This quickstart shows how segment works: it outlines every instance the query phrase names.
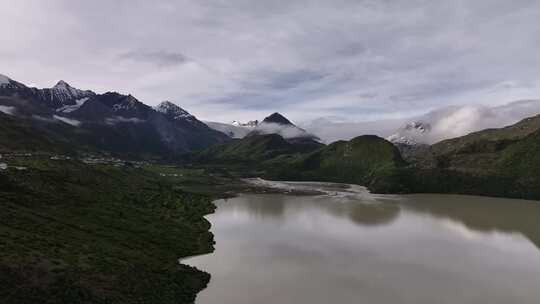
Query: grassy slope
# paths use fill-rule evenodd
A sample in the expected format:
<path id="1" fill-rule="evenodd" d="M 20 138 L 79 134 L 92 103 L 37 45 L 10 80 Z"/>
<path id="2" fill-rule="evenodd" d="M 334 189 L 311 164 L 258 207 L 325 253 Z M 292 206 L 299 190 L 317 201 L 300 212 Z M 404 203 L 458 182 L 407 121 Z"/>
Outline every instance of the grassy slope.
<path id="1" fill-rule="evenodd" d="M 273 158 L 282 154 L 294 153 L 294 147 L 280 136 L 276 134 L 270 134 L 268 135 L 259 135 L 249 136 L 242 139 L 236 139 L 221 145 L 214 146 L 198 154 L 197 157 L 199 161 L 224 162 L 257 162 Z"/>
<path id="2" fill-rule="evenodd" d="M 461 193 L 536 199 L 540 199 L 540 116 L 529 118 L 509 127 L 481 131 L 458 138 L 443 141 L 432 146 L 423 160 L 430 159 L 430 161 L 424 163 L 420 162 L 417 168 L 406 173 L 410 182 L 411 191 L 423 192 Z"/>
<path id="3" fill-rule="evenodd" d="M 10 170 L 0 173 L 0 253 L 0 297 L 3 303 L 191 303 L 197 292 L 205 286 L 210 275 L 177 263 L 179 257 L 210 251 L 212 247 L 212 237 L 208 231 L 209 223 L 201 217 L 213 211 L 213 206 L 207 196 L 194 195 L 175 188 L 170 182 L 149 171 L 135 168 L 91 167 L 75 161 L 59 162 L 44 160 L 21 160 L 18 164 L 30 167 L 24 171 Z"/>
<path id="4" fill-rule="evenodd" d="M 290 159 L 276 159 L 268 163 L 269 176 L 281 179 L 288 179 L 353 183 L 368 186 L 372 191 L 381 192 L 401 192 L 405 191 L 399 178 L 398 169 L 405 165 L 396 147 L 389 142 L 376 136 L 367 135 L 357 137 L 349 141 L 338 141 L 311 153 Z"/>

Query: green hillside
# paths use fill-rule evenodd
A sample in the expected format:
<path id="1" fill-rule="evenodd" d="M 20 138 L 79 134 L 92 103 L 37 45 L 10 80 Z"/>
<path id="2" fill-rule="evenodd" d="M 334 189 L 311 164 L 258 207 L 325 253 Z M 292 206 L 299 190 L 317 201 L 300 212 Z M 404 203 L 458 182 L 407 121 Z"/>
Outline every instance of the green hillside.
<path id="1" fill-rule="evenodd" d="M 276 159 L 268 163 L 268 176 L 273 178 L 286 179 L 353 183 L 368 186 L 373 192 L 402 192 L 406 190 L 403 186 L 399 176 L 399 169 L 407 165 L 402 159 L 396 147 L 389 142 L 379 137 L 370 135 L 363 135 L 348 141 L 339 141 L 302 156 L 290 159 Z"/>
<path id="2" fill-rule="evenodd" d="M 212 251 L 212 235 L 208 232 L 209 224 L 202 216 L 214 210 L 209 197 L 186 193 L 159 175 L 142 169 L 104 165 L 89 166 L 77 161 L 55 161 L 35 158 L 10 159 L 10 166 L 25 166 L 25 171 L 12 168 L 0 171 L 0 297 L 4 303 L 192 303 L 197 292 L 206 286 L 210 275 L 178 263 L 178 258 Z"/>
<path id="3" fill-rule="evenodd" d="M 535 116 L 524 120 L 514 125 L 499 129 L 491 129 L 473 133 L 462 137 L 446 140 L 433 145 L 421 155 L 416 157 L 418 161 L 414 163 L 415 167 L 407 172 L 411 190 L 415 192 L 423 192 L 462 193 L 536 199 L 540 198 L 540 116 Z"/>

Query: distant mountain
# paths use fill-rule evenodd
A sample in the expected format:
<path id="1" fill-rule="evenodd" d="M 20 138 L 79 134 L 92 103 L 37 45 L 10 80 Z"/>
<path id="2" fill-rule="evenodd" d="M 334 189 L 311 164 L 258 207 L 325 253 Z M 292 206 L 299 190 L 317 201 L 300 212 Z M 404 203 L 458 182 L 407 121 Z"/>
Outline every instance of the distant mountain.
<path id="1" fill-rule="evenodd" d="M 320 138 L 324 143 L 331 143 L 340 140 L 349 140 L 363 134 L 377 135 L 377 136 L 385 138 L 395 133 L 395 131 L 407 122 L 403 119 L 393 119 L 373 121 L 347 121 L 338 117 L 323 117 L 304 122 L 299 126 Z"/>
<path id="2" fill-rule="evenodd" d="M 276 124 L 286 126 L 294 126 L 294 124 L 282 115 L 281 114 L 276 112 L 265 118 L 264 119 L 262 122 L 262 124 Z"/>
<path id="3" fill-rule="evenodd" d="M 415 168 L 406 179 L 410 184 L 411 191 L 422 192 L 462 193 L 536 199 L 540 199 L 540 133 L 540 115 L 522 120 L 515 124 L 503 128 L 482 130 L 464 136 L 446 140 L 437 143 L 411 157 L 409 161 Z"/>
<path id="4" fill-rule="evenodd" d="M 267 134 L 277 134 L 289 141 L 309 141 L 320 142 L 320 139 L 316 136 L 307 132 L 307 131 L 294 125 L 292 122 L 279 113 L 274 113 L 269 116 L 263 119 L 263 121 L 256 126 L 247 136 Z"/>
<path id="5" fill-rule="evenodd" d="M 229 124 L 213 122 L 206 122 L 212 128 L 228 135 L 232 138 L 242 138 L 246 136 L 273 134 L 277 134 L 281 136 L 289 142 L 305 142 L 321 142 L 318 137 L 295 125 L 281 114 L 276 112 L 265 118 L 260 122 L 257 120 L 253 120 L 246 123 L 242 123 L 236 120 Z"/>
<path id="6" fill-rule="evenodd" d="M 422 115 L 406 118 L 401 118 L 378 120 L 364 120 L 353 121 L 340 117 L 328 116 L 302 122 L 299 126 L 320 137 L 322 141 L 329 143 L 339 140 L 349 140 L 359 135 L 370 134 L 386 138 L 397 133 L 407 124 L 413 122 L 419 122 L 430 125 L 431 130 L 415 138 L 417 143 L 432 144 L 442 140 L 463 136 L 467 134 L 489 128 L 499 128 L 507 125 L 514 124 L 523 119 L 540 113 L 540 100 L 518 100 L 501 105 L 489 106 L 478 104 L 446 106 L 439 108 Z"/>
<path id="7" fill-rule="evenodd" d="M 203 149 L 211 145 L 229 140 L 226 135 L 211 128 L 183 109 L 168 101 L 164 102 L 153 108 L 144 104 L 131 95 L 125 95 L 114 92 L 99 94 L 86 90 L 80 90 L 72 87 L 64 81 L 60 81 L 52 88 L 40 89 L 28 87 L 5 76 L 0 76 L 0 111 L 10 115 L 17 119 L 25 120 L 27 124 L 48 134 L 55 134 L 63 140 L 68 139 L 82 148 L 141 155 L 149 154 L 158 155 L 166 155 L 172 153 L 180 153 Z"/>

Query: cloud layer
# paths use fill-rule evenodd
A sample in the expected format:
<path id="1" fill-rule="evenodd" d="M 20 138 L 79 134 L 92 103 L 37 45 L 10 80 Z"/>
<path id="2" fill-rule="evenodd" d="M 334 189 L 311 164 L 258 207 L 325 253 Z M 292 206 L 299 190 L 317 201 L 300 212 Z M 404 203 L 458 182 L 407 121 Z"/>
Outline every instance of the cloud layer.
<path id="1" fill-rule="evenodd" d="M 540 100 L 522 100 L 499 106 L 473 105 L 445 106 L 422 115 L 406 118 L 383 120 L 378 120 L 366 122 L 340 122 L 333 119 L 317 119 L 305 123 L 301 126 L 318 136 L 327 143 L 342 139 L 348 140 L 359 135 L 370 134 L 386 137 L 394 134 L 398 137 L 412 138 L 413 142 L 431 144 L 446 139 L 462 136 L 477 131 L 490 128 L 499 128 L 514 124 L 527 117 L 540 115 Z M 430 131 L 423 133 L 412 130 L 407 130 L 403 127 L 410 122 L 421 122 L 429 125 Z"/>
<path id="2" fill-rule="evenodd" d="M 319 117 L 337 116 L 354 121 L 396 119 L 418 115 L 443 106 L 477 104 L 493 107 L 514 100 L 540 98 L 540 64 L 538 30 L 540 26 L 540 2 L 532 0 L 475 0 L 436 1 L 352 0 L 322 1 L 296 0 L 283 2 L 235 0 L 227 1 L 142 1 L 2 0 L 0 15 L 0 72 L 20 81 L 42 87 L 51 85 L 61 78 L 79 87 L 98 91 L 117 90 L 134 95 L 151 106 L 163 100 L 171 100 L 203 119 L 217 121 L 248 120 L 278 111 L 298 122 Z"/>

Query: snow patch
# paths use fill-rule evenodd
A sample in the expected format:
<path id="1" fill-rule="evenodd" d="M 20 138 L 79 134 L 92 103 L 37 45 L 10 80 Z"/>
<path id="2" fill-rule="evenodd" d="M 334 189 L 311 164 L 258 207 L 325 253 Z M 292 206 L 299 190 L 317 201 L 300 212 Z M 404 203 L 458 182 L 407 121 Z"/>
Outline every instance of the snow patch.
<path id="1" fill-rule="evenodd" d="M 56 110 L 57 112 L 66 113 L 70 113 L 74 111 L 79 109 L 83 104 L 91 98 L 87 97 L 84 97 L 86 98 L 77 99 L 75 102 L 77 103 L 74 105 L 66 105 Z"/>
<path id="2" fill-rule="evenodd" d="M 122 104 L 118 103 L 120 104 L 114 104 L 112 107 L 115 112 L 122 110 L 128 110 L 133 108 L 133 104 L 129 103 L 130 104 Z"/>
<path id="3" fill-rule="evenodd" d="M 257 120 L 248 121 L 247 123 L 243 123 L 239 121 L 235 120 L 231 123 L 231 124 L 236 127 L 243 127 L 252 128 L 256 127 L 259 123 L 259 121 Z"/>
<path id="4" fill-rule="evenodd" d="M 11 106 L 6 106 L 0 105 L 0 112 L 2 112 L 9 115 L 14 115 L 15 111 L 16 108 Z"/>
<path id="5" fill-rule="evenodd" d="M 60 121 L 65 123 L 76 127 L 80 125 L 81 123 L 80 121 L 73 119 L 71 119 L 64 117 L 56 115 L 53 115 L 53 118 Z"/>

